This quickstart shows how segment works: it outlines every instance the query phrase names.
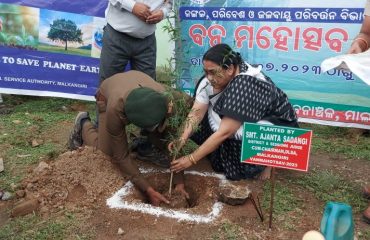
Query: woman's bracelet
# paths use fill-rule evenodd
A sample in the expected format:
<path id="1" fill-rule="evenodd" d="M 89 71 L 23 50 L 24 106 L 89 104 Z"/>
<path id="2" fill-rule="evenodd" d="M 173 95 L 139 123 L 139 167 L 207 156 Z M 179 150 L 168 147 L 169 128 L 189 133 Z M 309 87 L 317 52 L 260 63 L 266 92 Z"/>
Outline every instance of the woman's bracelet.
<path id="1" fill-rule="evenodd" d="M 189 160 L 192 164 L 193 165 L 194 165 L 198 162 L 196 162 L 193 155 L 191 154 L 189 155 L 188 156 Z"/>
<path id="2" fill-rule="evenodd" d="M 365 39 L 361 37 L 357 37 L 353 40 L 355 41 L 359 40 L 363 42 L 363 44 L 364 42 L 366 47 L 364 51 L 368 50 L 369 49 L 369 45 L 366 39 Z"/>

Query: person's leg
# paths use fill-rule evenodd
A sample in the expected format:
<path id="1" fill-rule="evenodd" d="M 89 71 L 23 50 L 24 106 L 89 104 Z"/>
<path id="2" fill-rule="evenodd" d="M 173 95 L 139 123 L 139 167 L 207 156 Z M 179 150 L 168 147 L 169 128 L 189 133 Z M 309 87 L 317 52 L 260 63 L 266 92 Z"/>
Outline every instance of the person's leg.
<path id="1" fill-rule="evenodd" d="M 220 161 L 225 170 L 224 170 L 226 178 L 232 180 L 238 180 L 245 179 L 254 178 L 260 175 L 266 168 L 265 166 L 250 164 L 240 162 L 241 157 L 241 153 L 242 141 L 233 139 L 229 139 L 224 141 L 220 147 L 220 156 L 218 156 L 218 161 Z"/>
<path id="2" fill-rule="evenodd" d="M 131 65 L 132 69 L 142 72 L 148 75 L 156 81 L 156 41 L 155 32 L 153 34 L 143 39 L 132 39 L 133 53 L 132 51 Z M 154 134 L 149 134 L 143 129 L 140 134 L 147 137 L 142 138 L 142 139 L 136 148 L 138 154 L 138 158 L 144 160 L 149 161 L 155 164 L 164 167 L 169 167 L 168 155 L 167 151 L 163 149 L 163 143 L 156 141 L 161 138 L 154 137 L 153 139 Z M 153 140 L 156 143 L 153 147 Z"/>
<path id="3" fill-rule="evenodd" d="M 100 58 L 100 62 L 99 73 L 100 83 L 111 76 L 115 74 L 123 72 L 130 59 L 131 46 L 129 45 L 131 41 L 127 43 L 127 39 L 130 39 L 130 37 L 123 33 L 121 33 L 115 30 L 108 24 L 107 24 L 104 29 L 103 41 L 103 45 Z"/>
<path id="4" fill-rule="evenodd" d="M 370 203 L 367 208 L 363 213 L 363 217 L 365 221 L 366 222 L 370 224 Z"/>
<path id="5" fill-rule="evenodd" d="M 97 129 L 91 121 L 87 121 L 83 124 L 82 129 L 82 137 L 83 145 L 95 147 L 97 147 L 98 141 L 98 131 Z"/>
<path id="6" fill-rule="evenodd" d="M 367 208 L 363 213 L 363 217 L 364 221 L 370 224 L 370 202 Z M 368 185 L 364 187 L 363 191 L 364 197 L 369 199 L 370 201 L 370 185 Z"/>
<path id="7" fill-rule="evenodd" d="M 136 39 L 136 41 L 132 44 L 134 45 L 133 49 L 134 51 L 132 55 L 131 64 L 133 70 L 137 70 L 147 74 L 148 75 L 155 80 L 156 80 L 156 58 L 157 54 L 156 53 L 157 49 L 156 44 L 156 38 L 154 32 L 153 34 L 143 39 Z"/>
<path id="8" fill-rule="evenodd" d="M 270 167 L 265 167 L 265 168 L 260 174 L 258 177 L 258 179 L 263 180 L 269 179 L 271 178 L 271 174 L 272 168 Z"/>
<path id="9" fill-rule="evenodd" d="M 103 42 L 103 46 L 101 52 L 100 58 L 99 75 L 99 86 L 106 79 L 110 77 L 115 74 L 123 72 L 129 62 L 131 55 L 131 45 L 130 47 L 131 38 L 125 34 L 119 32 L 115 30 L 108 24 L 104 27 Z M 95 122 L 95 127 L 98 128 L 99 126 L 99 112 L 96 106 L 96 114 L 97 118 Z"/>
<path id="10" fill-rule="evenodd" d="M 143 39 L 132 39 L 133 53 L 132 51 L 131 65 L 132 69 L 142 72 L 148 75 L 156 81 L 156 40 L 154 32 L 153 34 Z M 157 148 L 152 144 L 151 140 L 144 138 L 142 142 L 138 145 L 137 150 L 138 154 L 138 158 L 145 159 L 154 163 L 157 165 L 165 167 L 169 166 L 167 158 L 165 154 L 161 152 L 161 150 Z M 147 136 L 149 134 L 143 129 L 140 134 L 143 136 Z"/>

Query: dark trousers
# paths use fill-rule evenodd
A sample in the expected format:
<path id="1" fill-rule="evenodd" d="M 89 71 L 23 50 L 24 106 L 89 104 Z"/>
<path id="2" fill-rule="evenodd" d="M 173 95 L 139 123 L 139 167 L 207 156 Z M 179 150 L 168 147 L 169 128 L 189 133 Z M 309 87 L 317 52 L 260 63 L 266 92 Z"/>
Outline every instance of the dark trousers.
<path id="1" fill-rule="evenodd" d="M 155 80 L 156 78 L 156 40 L 155 33 L 143 39 L 132 37 L 124 33 L 119 32 L 114 29 L 108 24 L 104 28 L 103 45 L 100 57 L 99 78 L 101 82 L 115 74 L 123 72 L 129 62 L 130 62 L 132 70 L 137 70 L 147 74 Z M 97 128 L 99 124 L 99 111 L 96 109 L 97 118 L 95 124 Z"/>
<path id="2" fill-rule="evenodd" d="M 156 67 L 156 40 L 155 33 L 143 39 L 132 37 L 124 33 L 119 32 L 114 29 L 108 24 L 104 27 L 103 44 L 100 59 L 100 72 L 99 70 L 100 83 L 105 79 L 117 73 L 123 72 L 128 62 L 130 62 L 132 70 L 137 70 L 147 74 L 154 79 L 156 79 L 155 71 Z"/>

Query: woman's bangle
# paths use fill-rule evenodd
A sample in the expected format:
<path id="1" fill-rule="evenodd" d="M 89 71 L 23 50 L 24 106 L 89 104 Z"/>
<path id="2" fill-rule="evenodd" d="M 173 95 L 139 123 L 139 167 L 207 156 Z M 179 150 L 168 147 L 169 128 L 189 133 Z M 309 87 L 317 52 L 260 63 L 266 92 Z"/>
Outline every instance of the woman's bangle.
<path id="1" fill-rule="evenodd" d="M 365 39 L 361 37 L 357 37 L 353 40 L 355 41 L 359 40 L 363 42 L 364 44 L 365 42 L 365 46 L 366 46 L 364 51 L 365 51 L 369 49 L 369 45 L 366 39 Z"/>
<path id="2" fill-rule="evenodd" d="M 192 164 L 193 165 L 194 165 L 198 162 L 196 162 L 193 155 L 191 154 L 189 155 L 188 156 L 189 160 Z"/>

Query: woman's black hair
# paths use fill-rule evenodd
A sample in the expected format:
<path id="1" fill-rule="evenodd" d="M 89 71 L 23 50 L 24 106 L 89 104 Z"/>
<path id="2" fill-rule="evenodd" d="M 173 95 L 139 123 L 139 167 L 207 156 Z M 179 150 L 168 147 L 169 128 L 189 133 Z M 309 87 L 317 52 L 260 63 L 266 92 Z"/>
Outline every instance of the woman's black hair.
<path id="1" fill-rule="evenodd" d="M 225 69 L 227 69 L 232 65 L 236 66 L 240 64 L 242 61 L 242 59 L 239 53 L 233 51 L 229 45 L 225 44 L 218 44 L 208 49 L 208 50 L 203 56 L 203 60 L 211 61 L 215 63 Z"/>

